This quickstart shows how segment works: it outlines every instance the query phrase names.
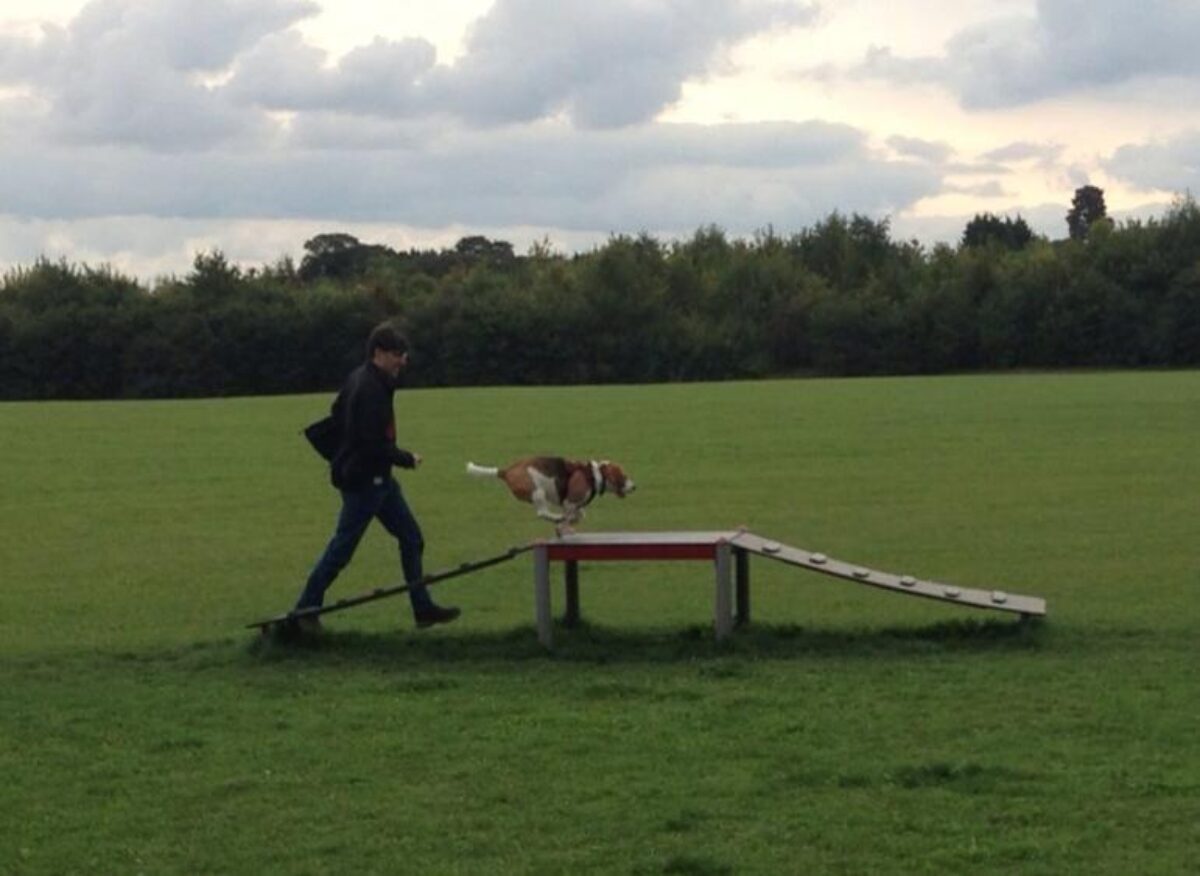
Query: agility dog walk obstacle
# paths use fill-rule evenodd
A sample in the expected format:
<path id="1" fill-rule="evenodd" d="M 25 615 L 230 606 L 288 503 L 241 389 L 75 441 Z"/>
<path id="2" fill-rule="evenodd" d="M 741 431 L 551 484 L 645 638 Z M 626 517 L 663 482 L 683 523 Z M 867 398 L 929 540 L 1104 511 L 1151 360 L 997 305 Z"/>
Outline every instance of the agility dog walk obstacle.
<path id="1" fill-rule="evenodd" d="M 732 531 L 702 532 L 617 532 L 566 536 L 533 545 L 536 618 L 539 641 L 547 648 L 552 646 L 552 631 L 549 566 L 552 561 L 565 562 L 565 625 L 571 626 L 579 620 L 578 562 L 582 561 L 659 560 L 709 560 L 715 563 L 714 628 L 717 640 L 727 637 L 734 627 L 750 623 L 750 594 L 749 555 L 763 556 L 823 574 L 895 592 L 984 609 L 1016 613 L 1023 619 L 1047 613 L 1044 599 L 992 590 L 973 589 L 855 566 L 818 553 L 784 545 L 741 529 Z"/>
<path id="2" fill-rule="evenodd" d="M 742 529 L 721 531 L 617 532 L 567 535 L 512 547 L 503 553 L 425 576 L 422 583 L 429 585 L 506 562 L 525 552 L 533 552 L 535 618 L 539 643 L 548 648 L 552 646 L 550 563 L 564 563 L 565 605 L 563 624 L 569 627 L 580 622 L 579 563 L 583 561 L 653 561 L 708 560 L 715 564 L 714 629 L 718 641 L 750 621 L 750 555 L 761 556 L 822 574 L 899 593 L 972 607 L 1018 614 L 1023 619 L 1046 615 L 1046 602 L 1042 598 L 993 590 L 975 589 L 857 566 L 821 554 L 770 540 Z M 257 628 L 265 635 L 275 628 L 409 591 L 405 584 L 376 589 L 323 606 L 298 610 L 248 624 L 246 628 Z"/>

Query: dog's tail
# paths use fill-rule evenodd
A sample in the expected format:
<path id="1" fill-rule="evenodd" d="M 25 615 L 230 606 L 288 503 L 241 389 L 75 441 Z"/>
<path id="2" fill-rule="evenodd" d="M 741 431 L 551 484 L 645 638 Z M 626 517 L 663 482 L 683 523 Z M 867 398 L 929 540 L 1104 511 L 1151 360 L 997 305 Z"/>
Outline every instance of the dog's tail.
<path id="1" fill-rule="evenodd" d="M 478 477 L 498 477 L 500 473 L 499 469 L 495 467 L 489 467 L 477 465 L 472 462 L 468 462 L 466 468 L 467 474 Z"/>

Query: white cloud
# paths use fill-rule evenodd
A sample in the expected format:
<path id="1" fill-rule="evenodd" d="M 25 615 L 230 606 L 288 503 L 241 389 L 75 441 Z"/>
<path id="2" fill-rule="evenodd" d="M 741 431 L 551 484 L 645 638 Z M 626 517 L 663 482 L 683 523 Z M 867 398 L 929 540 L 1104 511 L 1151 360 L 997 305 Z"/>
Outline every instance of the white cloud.
<path id="1" fill-rule="evenodd" d="M 578 125 L 598 129 L 646 122 L 680 97 L 683 83 L 721 66 L 723 51 L 762 31 L 805 24 L 813 19 L 815 6 L 769 0 L 660 0 L 613 0 L 603 3 L 562 2 L 558 0 L 498 0 L 468 31 L 463 55 L 452 64 L 437 64 L 433 44 L 423 39 L 377 40 L 342 57 L 334 67 L 325 66 L 325 53 L 302 41 L 295 31 L 275 36 L 240 61 L 227 89 L 241 101 L 279 110 L 318 109 L 353 113 L 407 116 L 445 114 L 476 125 L 526 123 L 565 115 Z"/>
<path id="2" fill-rule="evenodd" d="M 62 140 L 81 143 L 132 144 L 171 150 L 206 148 L 239 136 L 260 134 L 265 128 L 264 118 L 231 105 L 221 93 L 205 84 L 204 75 L 222 71 L 243 51 L 263 37 L 312 13 L 317 8 L 306 0 L 160 0 L 150 3 L 133 0 L 93 0 L 65 27 L 46 25 L 42 39 L 9 35 L 0 45 L 0 84 L 23 86 L 43 102 L 42 124 Z"/>
<path id="3" fill-rule="evenodd" d="M 454 67 L 441 70 L 429 85 L 433 104 L 449 106 L 469 120 L 482 123 L 524 121 L 565 113 L 585 127 L 610 127 L 644 122 L 679 98 L 684 80 L 708 73 L 721 60 L 719 52 L 752 35 L 777 27 L 808 24 L 814 16 L 815 6 L 769 0 L 666 0 L 654 4 L 640 0 L 613 0 L 603 3 L 564 3 L 559 0 L 500 0 L 469 32 L 465 54 Z"/>

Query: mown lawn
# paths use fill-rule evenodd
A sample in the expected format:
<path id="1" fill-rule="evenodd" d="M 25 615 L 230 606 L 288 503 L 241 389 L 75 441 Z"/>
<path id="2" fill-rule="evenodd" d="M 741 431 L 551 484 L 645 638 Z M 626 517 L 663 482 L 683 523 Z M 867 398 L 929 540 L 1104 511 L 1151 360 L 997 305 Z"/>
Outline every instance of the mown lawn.
<path id="1" fill-rule="evenodd" d="M 616 458 L 640 484 L 632 499 L 601 498 L 584 521 L 587 530 L 749 528 L 781 541 L 880 569 L 1046 597 L 1050 616 L 1041 624 L 893 595 L 755 559 L 753 626 L 719 646 L 711 640 L 711 570 L 697 563 L 584 566 L 582 629 L 557 631 L 553 655 L 536 645 L 529 556 L 438 586 L 438 598 L 465 609 L 455 626 L 415 632 L 402 597 L 331 615 L 321 640 L 296 646 L 260 639 L 243 624 L 287 608 L 330 531 L 337 499 L 297 430 L 325 409 L 328 396 L 141 403 L 0 404 L 0 775 L 0 873 L 176 873 L 1183 873 L 1200 871 L 1200 557 L 1200 372 L 992 376 L 623 387 L 412 390 L 396 397 L 402 438 L 427 464 L 401 481 L 424 526 L 431 570 L 482 557 L 547 534 L 547 527 L 496 485 L 465 477 L 464 462 L 499 463 L 533 451 Z M 345 596 L 398 580 L 394 546 L 373 531 L 330 596 Z"/>

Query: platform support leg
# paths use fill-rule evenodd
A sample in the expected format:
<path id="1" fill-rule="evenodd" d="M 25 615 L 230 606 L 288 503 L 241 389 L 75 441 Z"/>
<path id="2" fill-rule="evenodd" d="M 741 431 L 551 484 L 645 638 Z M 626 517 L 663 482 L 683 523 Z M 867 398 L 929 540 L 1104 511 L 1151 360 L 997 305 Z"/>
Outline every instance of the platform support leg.
<path id="1" fill-rule="evenodd" d="M 578 572 L 578 560 L 567 560 L 564 564 L 565 602 L 565 610 L 563 618 L 564 625 L 569 628 L 577 626 L 580 620 Z"/>
<path id="2" fill-rule="evenodd" d="M 715 636 L 718 641 L 723 639 L 732 631 L 732 548 L 726 541 L 716 545 L 716 558 L 714 613 L 714 624 Z"/>
<path id="3" fill-rule="evenodd" d="M 735 582 L 736 586 L 736 617 L 735 626 L 744 627 L 749 625 L 751 617 L 750 606 L 750 587 L 749 552 L 743 549 L 736 549 L 734 553 L 736 564 Z"/>
<path id="4" fill-rule="evenodd" d="M 534 571 L 534 591 L 536 618 L 539 643 L 546 648 L 552 648 L 552 620 L 551 615 L 549 561 L 548 548 L 544 545 L 535 546 L 533 559 Z"/>

